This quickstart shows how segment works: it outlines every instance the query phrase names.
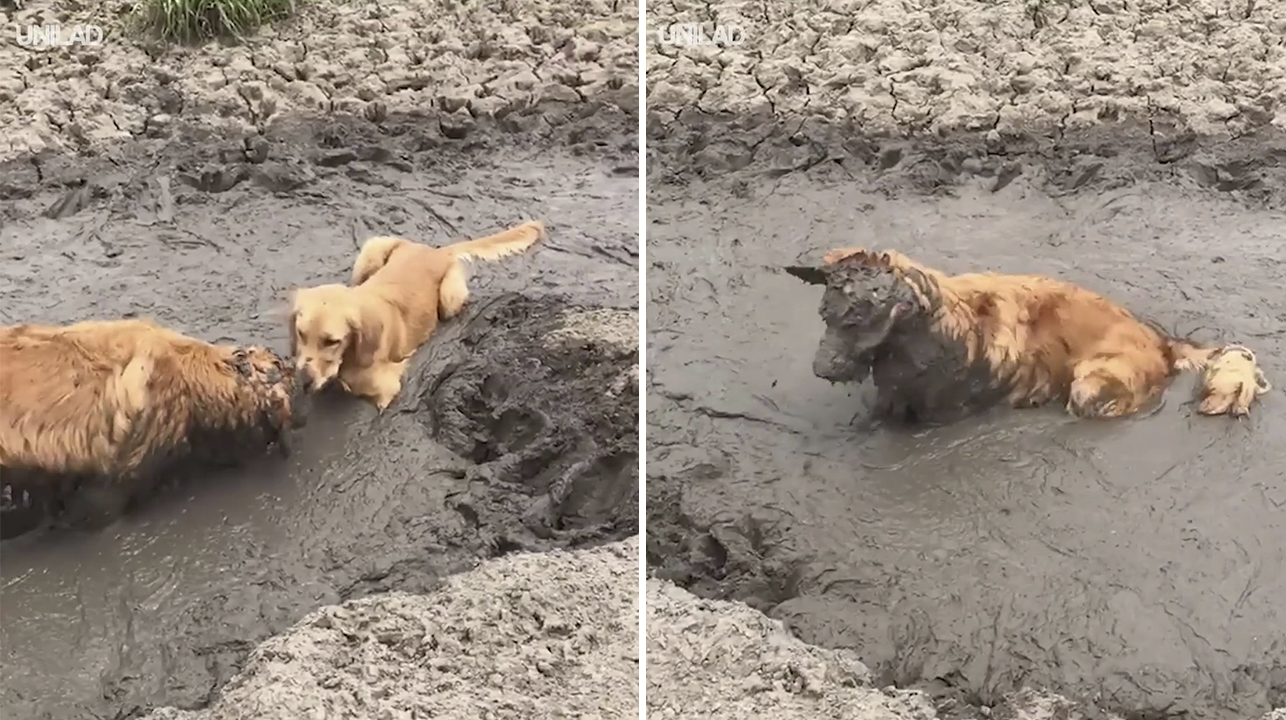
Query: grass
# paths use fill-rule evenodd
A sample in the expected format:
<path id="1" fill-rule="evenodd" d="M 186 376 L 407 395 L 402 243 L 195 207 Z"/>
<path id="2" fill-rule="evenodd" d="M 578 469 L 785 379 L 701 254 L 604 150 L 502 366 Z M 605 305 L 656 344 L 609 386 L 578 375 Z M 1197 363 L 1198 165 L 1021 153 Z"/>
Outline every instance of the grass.
<path id="1" fill-rule="evenodd" d="M 295 0 L 142 0 L 139 10 L 141 24 L 145 30 L 167 42 L 192 43 L 227 37 L 240 38 L 252 32 L 262 25 L 292 15 L 296 9 Z"/>

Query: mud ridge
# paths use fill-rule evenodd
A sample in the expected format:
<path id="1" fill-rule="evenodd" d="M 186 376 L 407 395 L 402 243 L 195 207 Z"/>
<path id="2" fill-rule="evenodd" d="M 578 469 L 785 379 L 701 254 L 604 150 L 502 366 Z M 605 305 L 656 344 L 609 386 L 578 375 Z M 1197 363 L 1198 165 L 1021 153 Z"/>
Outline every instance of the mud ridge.
<path id="1" fill-rule="evenodd" d="M 813 647 L 792 636 L 784 625 L 738 603 L 701 599 L 668 582 L 654 579 L 647 583 L 648 639 L 648 716 L 658 718 L 704 717 L 721 718 L 781 717 L 844 718 L 864 720 L 926 720 L 987 717 L 996 720 L 1121 720 L 1116 716 L 1081 707 L 1059 696 L 1028 689 L 1008 694 L 982 712 L 950 702 L 940 711 L 926 692 L 874 686 L 870 671 L 851 650 Z M 1261 720 L 1281 720 L 1286 709 L 1266 714 Z"/>
<path id="2" fill-rule="evenodd" d="M 342 114 L 280 114 L 251 137 L 178 121 L 169 136 L 104 144 L 92 155 L 43 154 L 6 165 L 0 282 L 4 321 L 64 322 L 86 318 L 146 316 L 207 341 L 263 343 L 284 352 L 286 299 L 292 287 L 342 280 L 362 238 L 389 233 L 436 244 L 479 236 L 533 217 L 545 221 L 550 238 L 525 255 L 470 266 L 471 301 L 464 315 L 442 326 L 409 370 L 404 393 L 384 415 L 348 397 L 315 397 L 288 462 L 174 478 L 173 486 L 100 534 L 33 534 L 4 543 L 0 593 L 1 701 L 7 718 L 132 718 L 162 705 L 191 711 L 210 705 L 257 645 L 320 607 L 394 591 L 422 594 L 481 560 L 519 552 L 595 546 L 637 534 L 637 407 L 637 142 L 615 130 L 567 147 L 504 141 L 445 143 L 414 118 L 390 115 L 382 124 Z"/>
<path id="3" fill-rule="evenodd" d="M 647 36 L 648 147 L 661 181 L 696 173 L 709 177 L 754 164 L 775 175 L 832 161 L 874 165 L 885 171 L 910 149 L 943 166 L 936 174 L 956 174 L 964 161 L 972 173 L 1035 152 L 1061 169 L 1086 151 L 1145 156 L 1223 190 L 1254 186 L 1238 169 L 1200 168 L 1201 164 L 1239 159 L 1280 180 L 1286 101 L 1281 32 L 1286 26 L 1286 9 L 1238 1 L 1182 5 L 1158 1 L 1127 3 L 1078 0 L 1053 6 L 1008 0 L 983 7 L 876 1 L 840 8 L 793 2 L 761 8 L 720 1 L 699 7 L 665 0 L 649 5 Z M 675 29 L 700 24 L 708 41 L 681 45 Z M 738 29 L 741 43 L 727 46 L 713 42 L 715 28 Z M 1198 151 L 1197 139 L 1234 143 L 1230 149 L 1205 147 L 1194 163 L 1179 163 Z M 1270 137 L 1267 154 L 1252 150 Z"/>
<path id="4" fill-rule="evenodd" d="M 249 655 L 245 668 L 226 686 L 210 709 L 192 713 L 165 707 L 145 716 L 146 720 L 202 720 L 234 716 L 289 720 L 304 717 L 362 717 L 402 720 L 418 717 L 556 718 L 581 713 L 612 719 L 637 718 L 639 652 L 638 645 L 637 538 L 585 550 L 513 555 L 451 577 L 428 595 L 389 593 L 315 610 L 287 631 L 264 642 Z"/>
<path id="5" fill-rule="evenodd" d="M 131 3 L 115 1 L 91 6 L 74 6 L 54 0 L 34 0 L 6 13 L 6 21 L 17 28 L 54 23 L 99 25 L 107 35 L 98 46 L 28 47 L 11 40 L 0 47 L 0 125 L 10 129 L 0 147 L 0 160 L 37 155 L 45 151 L 93 153 L 120 141 L 172 137 L 177 126 L 193 122 L 215 133 L 251 138 L 277 117 L 312 113 L 360 118 L 382 125 L 390 117 L 416 116 L 420 134 L 438 141 L 468 142 L 500 132 L 545 142 L 574 143 L 601 138 L 604 127 L 614 135 L 634 135 L 638 117 L 638 4 L 595 0 L 529 0 L 497 6 L 460 5 L 446 0 L 406 0 L 394 3 L 301 3 L 298 17 L 262 29 L 242 43 L 209 43 L 201 47 L 157 46 L 128 27 Z"/>

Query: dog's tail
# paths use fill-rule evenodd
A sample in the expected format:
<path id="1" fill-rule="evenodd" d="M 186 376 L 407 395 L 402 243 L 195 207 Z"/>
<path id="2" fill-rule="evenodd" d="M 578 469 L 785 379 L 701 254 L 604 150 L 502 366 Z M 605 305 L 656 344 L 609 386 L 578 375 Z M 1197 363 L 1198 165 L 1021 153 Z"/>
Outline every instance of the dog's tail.
<path id="1" fill-rule="evenodd" d="M 355 287 L 362 284 L 379 270 L 386 265 L 392 253 L 399 247 L 409 242 L 407 239 L 387 236 L 378 236 L 370 238 L 364 242 L 353 267 L 350 284 Z"/>
<path id="2" fill-rule="evenodd" d="M 539 240 L 543 240 L 547 236 L 542 222 L 530 221 L 494 235 L 462 242 L 445 247 L 455 260 L 479 260 L 490 261 L 525 251 Z"/>

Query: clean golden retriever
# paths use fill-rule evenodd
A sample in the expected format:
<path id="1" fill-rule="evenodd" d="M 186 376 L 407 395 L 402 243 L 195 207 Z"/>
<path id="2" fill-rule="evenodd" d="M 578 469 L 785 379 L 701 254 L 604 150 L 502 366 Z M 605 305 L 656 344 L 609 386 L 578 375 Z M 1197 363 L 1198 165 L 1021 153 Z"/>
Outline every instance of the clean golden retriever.
<path id="1" fill-rule="evenodd" d="M 1015 407 L 1032 407 L 1059 400 L 1070 413 L 1080 417 L 1125 417 L 1147 406 L 1165 390 L 1178 372 L 1205 368 L 1220 355 L 1221 349 L 1172 336 L 1138 319 L 1122 307 L 1082 286 L 1038 275 L 950 274 L 925 266 L 896 251 L 871 251 L 857 246 L 828 251 L 818 272 L 791 272 L 813 284 L 828 284 L 829 300 L 824 300 L 828 336 L 822 347 L 832 356 L 846 348 L 875 366 L 877 387 L 881 382 L 879 362 L 898 353 L 883 350 L 891 343 L 905 346 L 919 342 L 918 353 L 929 343 L 937 360 L 949 350 L 958 354 L 945 364 L 958 368 L 949 380 L 970 396 L 997 392 L 997 398 Z M 908 297 L 874 301 L 858 276 L 844 274 L 863 271 L 891 274 Z M 900 392 L 918 393 L 910 377 L 888 369 L 883 375 L 892 384 L 904 379 Z M 827 311 L 825 305 L 860 304 L 862 319 L 843 309 Z M 816 369 L 831 361 L 823 361 L 820 349 Z"/>
<path id="2" fill-rule="evenodd" d="M 123 504 L 146 485 L 137 481 L 150 479 L 178 461 L 200 458 L 221 462 L 279 443 L 284 451 L 285 432 L 293 426 L 293 369 L 287 360 L 260 347 L 239 348 L 215 345 L 168 330 L 147 320 L 87 321 L 65 326 L 25 324 L 0 327 L 0 467 L 6 472 L 5 483 L 50 484 L 76 477 L 76 483 L 113 489 Z"/>
<path id="3" fill-rule="evenodd" d="M 288 328 L 299 374 L 305 375 L 314 392 L 337 379 L 347 392 L 370 400 L 382 412 L 401 391 L 401 380 L 408 360 L 436 329 L 438 322 L 458 315 L 469 297 L 463 261 L 494 260 L 525 251 L 546 235 L 542 222 L 531 221 L 494 235 L 437 248 L 394 237 L 374 237 L 364 243 L 355 262 L 350 285 L 331 284 L 295 290 Z"/>

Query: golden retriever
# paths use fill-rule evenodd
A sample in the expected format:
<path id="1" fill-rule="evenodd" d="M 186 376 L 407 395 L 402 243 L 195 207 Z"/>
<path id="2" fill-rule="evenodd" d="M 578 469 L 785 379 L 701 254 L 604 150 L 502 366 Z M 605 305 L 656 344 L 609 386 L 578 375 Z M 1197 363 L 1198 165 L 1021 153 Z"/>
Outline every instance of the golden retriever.
<path id="1" fill-rule="evenodd" d="M 430 337 L 439 322 L 458 315 L 469 297 L 463 260 L 494 260 L 522 252 L 546 236 L 542 222 L 531 221 L 497 234 L 437 248 L 394 237 L 374 237 L 364 242 L 352 270 L 351 285 L 331 284 L 295 290 L 288 328 L 298 371 L 307 377 L 312 391 L 320 390 L 337 378 L 346 391 L 369 400 L 382 412 L 399 393 L 407 361 Z"/>
<path id="2" fill-rule="evenodd" d="M 127 502 L 134 482 L 148 479 L 179 461 L 197 457 L 220 462 L 279 442 L 284 450 L 285 433 L 294 422 L 292 402 L 294 372 L 288 361 L 261 347 L 239 348 L 215 345 L 168 330 L 146 320 L 87 321 L 65 326 L 25 324 L 0 327 L 0 465 L 6 473 L 6 486 L 17 479 L 46 485 L 72 477 L 100 486 L 118 486 L 121 502 Z M 12 489 L 6 487 L 5 497 L 13 498 Z"/>
<path id="3" fill-rule="evenodd" d="M 1254 401 L 1271 390 L 1271 385 L 1257 363 L 1257 358 L 1252 351 L 1241 345 L 1234 344 L 1223 347 L 1206 368 L 1199 386 L 1199 397 L 1198 412 L 1207 415 L 1229 414 L 1237 417 L 1247 416 Z"/>
<path id="4" fill-rule="evenodd" d="M 898 355 L 878 349 L 894 338 L 905 347 L 920 341 L 914 353 L 924 354 L 925 338 L 931 338 L 939 361 L 948 347 L 958 349 L 951 382 L 973 397 L 993 393 L 1014 407 L 1034 407 L 1057 400 L 1078 417 L 1116 417 L 1134 414 L 1159 397 L 1177 372 L 1205 368 L 1221 350 L 1168 335 L 1102 296 L 1071 283 L 1042 276 L 977 273 L 950 275 L 919 263 L 898 252 L 851 247 L 832 250 L 825 255 L 822 269 L 812 272 L 791 272 L 811 283 L 828 285 L 829 300 L 823 300 L 828 329 L 823 348 L 829 357 L 847 352 L 875 365 L 877 385 L 881 382 L 879 359 Z M 908 297 L 872 301 L 860 278 L 849 273 L 861 271 L 888 272 Z M 902 381 L 899 391 L 924 394 L 895 369 L 883 373 L 890 384 Z M 843 308 L 827 311 L 826 304 L 861 304 L 863 318 L 847 317 Z M 827 363 L 820 352 L 814 368 L 824 374 Z M 924 336 L 919 340 L 909 337 L 911 327 Z"/>

